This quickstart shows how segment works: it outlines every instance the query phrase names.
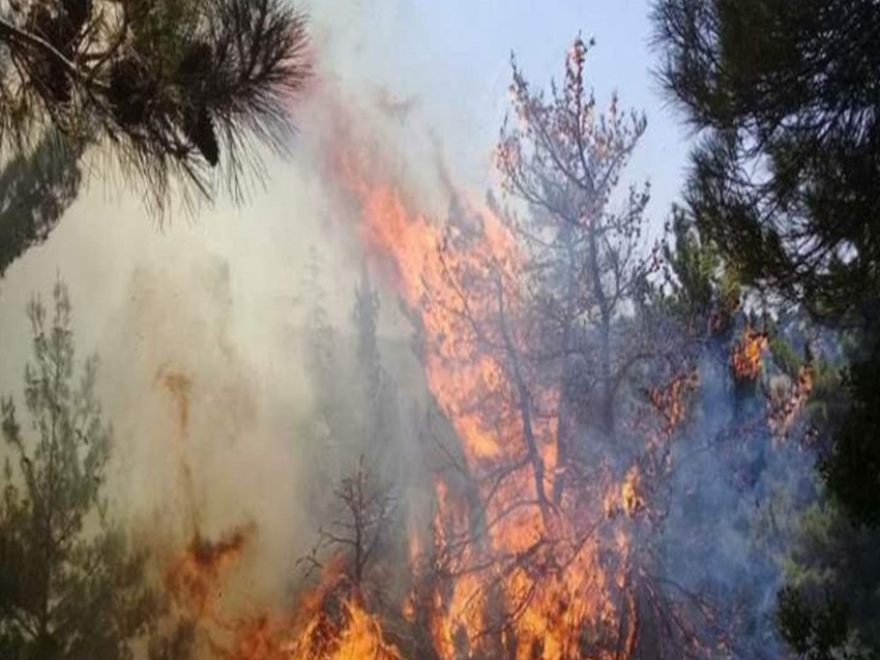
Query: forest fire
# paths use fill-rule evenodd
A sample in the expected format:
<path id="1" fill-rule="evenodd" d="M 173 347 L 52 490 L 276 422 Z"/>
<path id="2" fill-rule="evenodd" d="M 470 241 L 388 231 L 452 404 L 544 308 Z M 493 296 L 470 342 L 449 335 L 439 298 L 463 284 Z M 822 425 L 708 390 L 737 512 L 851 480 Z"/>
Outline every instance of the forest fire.
<path id="1" fill-rule="evenodd" d="M 780 437 L 785 436 L 794 424 L 798 414 L 803 408 L 813 390 L 815 377 L 814 365 L 808 363 L 802 365 L 798 368 L 797 377 L 780 395 L 776 396 L 771 391 L 769 422 L 775 436 Z"/>
<path id="2" fill-rule="evenodd" d="M 233 660 L 277 660 L 411 657 L 415 650 L 402 646 L 401 628 L 426 639 L 429 657 L 445 660 L 502 656 L 518 660 L 631 659 L 661 635 L 688 649 L 701 648 L 700 632 L 682 611 L 693 610 L 711 627 L 711 609 L 699 600 L 676 599 L 663 592 L 650 538 L 669 511 L 656 495 L 671 491 L 672 438 L 687 421 L 692 395 L 701 383 L 694 364 L 646 341 L 612 364 L 610 333 L 612 317 L 604 291 L 593 292 L 605 324 L 596 330 L 574 329 L 588 311 L 565 312 L 564 307 L 582 304 L 573 284 L 555 301 L 557 273 L 551 286 L 535 278 L 536 248 L 524 245 L 514 223 L 491 199 L 481 204 L 456 190 L 445 176 L 440 186 L 448 195 L 448 216 L 439 223 L 408 181 L 389 175 L 382 149 L 353 135 L 350 122 L 341 121 L 332 134 L 328 165 L 370 261 L 397 293 L 417 333 L 420 360 L 431 397 L 452 431 L 440 446 L 449 462 L 434 469 L 433 519 L 429 526 L 410 523 L 408 583 L 391 606 L 364 581 L 364 531 L 371 513 L 352 505 L 351 538 L 320 530 L 334 545 L 348 548 L 328 562 L 313 561 L 323 569 L 316 588 L 289 611 L 241 615 L 220 614 L 211 601 L 227 570 L 241 553 L 248 535 L 235 534 L 212 545 L 201 540 L 197 527 L 187 554 L 170 567 L 166 587 L 189 616 L 214 630 L 210 644 L 216 655 Z M 768 336 L 748 328 L 730 357 L 736 379 L 756 380 Z M 573 377 L 568 353 L 589 352 L 570 341 L 559 358 L 552 334 L 558 319 L 585 342 L 595 341 L 590 358 Z M 157 379 L 175 400 L 182 439 L 186 436 L 191 381 L 170 371 Z M 615 423 L 614 394 L 626 386 L 634 412 Z M 608 146 L 619 134 L 597 138 L 596 159 L 609 158 Z M 609 279 L 642 278 L 647 270 L 613 270 Z M 589 233 L 593 221 L 585 211 L 577 230 Z M 574 242 L 565 226 L 556 240 Z M 620 130 L 616 106 L 612 106 L 612 126 Z M 650 373 L 650 387 L 632 374 Z M 636 232 L 625 226 L 620 231 L 633 237 Z M 622 268 L 614 256 L 610 269 Z"/>
<path id="3" fill-rule="evenodd" d="M 408 183 L 385 176 L 380 149 L 365 147 L 344 129 L 335 132 L 330 164 L 371 263 L 395 289 L 415 327 L 427 386 L 453 433 L 442 449 L 449 462 L 435 471 L 432 524 L 409 524 L 409 565 L 405 593 L 394 595 L 396 611 L 388 620 L 389 604 L 361 581 L 362 561 L 340 554 L 326 563 L 316 587 L 293 608 L 228 613 L 213 604 L 225 578 L 246 547 L 251 532 L 236 532 L 211 544 L 196 532 L 186 554 L 169 567 L 165 585 L 187 617 L 207 627 L 212 653 L 229 660 L 275 660 L 420 657 L 421 652 L 400 643 L 409 634 L 428 637 L 429 657 L 445 660 L 485 657 L 549 660 L 631 658 L 655 635 L 665 634 L 692 649 L 700 648 L 699 633 L 680 610 L 694 607 L 705 622 L 712 620 L 707 605 L 682 604 L 662 592 L 647 539 L 667 513 L 655 499 L 671 469 L 671 439 L 687 421 L 692 396 L 701 382 L 694 365 L 666 357 L 650 364 L 653 387 L 631 386 L 641 408 L 615 431 L 607 409 L 585 406 L 575 414 L 562 408 L 575 402 L 562 361 L 534 357 L 543 347 L 536 339 L 546 326 L 545 310 L 530 298 L 529 258 L 502 211 L 492 204 L 475 202 L 445 185 L 450 196 L 447 223 L 434 221 Z M 756 378 L 768 337 L 749 329 L 730 360 L 737 377 Z M 186 437 L 192 381 L 166 370 L 156 379 L 174 400 L 181 439 Z M 641 348 L 625 364 L 644 363 L 648 348 Z M 340 541 L 360 552 L 359 539 Z M 661 625 L 674 625 L 674 632 L 657 633 Z"/>
<path id="4" fill-rule="evenodd" d="M 0 180 L 0 264 L 4 384 L 0 399 L 0 660 L 715 660 L 880 657 L 880 408 L 880 241 L 876 98 L 870 92 L 880 72 L 876 3 L 651 0 L 649 8 L 590 13 L 590 25 L 558 52 L 560 69 L 542 84 L 526 71 L 559 47 L 540 28 L 566 22 L 563 9 L 519 1 L 459 16 L 443 3 L 317 3 L 308 17 L 290 0 L 18 0 L 0 19 L 10 66 L 0 72 L 7 157 Z M 653 92 L 666 96 L 693 134 L 678 133 Z M 511 52 L 501 119 L 497 54 Z M 635 92 L 631 108 L 608 88 L 609 76 Z M 146 213 L 140 229 L 112 219 Z M 650 68 L 658 90 L 640 89 Z M 205 227 L 180 227 L 205 213 Z"/>
<path id="5" fill-rule="evenodd" d="M 378 620 L 366 611 L 359 594 L 345 578 L 341 557 L 330 563 L 317 587 L 301 598 L 297 608 L 290 612 L 263 612 L 235 615 L 223 611 L 216 605 L 226 582 L 245 548 L 248 533 L 238 531 L 215 543 L 203 540 L 194 541 L 186 554 L 168 566 L 165 584 L 175 606 L 178 622 L 192 627 L 203 635 L 212 656 L 226 660 L 348 660 L 352 658 L 374 658 L 378 660 L 397 660 L 401 658 L 399 651 L 385 640 Z"/>
<path id="6" fill-rule="evenodd" d="M 558 427 L 558 380 L 542 383 L 519 356 L 525 352 L 529 324 L 521 306 L 522 262 L 514 237 L 493 210 L 459 197 L 453 201 L 453 220 L 443 230 L 426 216 L 399 186 L 374 177 L 381 169 L 362 151 L 355 153 L 347 145 L 334 152 L 333 168 L 358 210 L 362 240 L 379 267 L 388 270 L 398 292 L 418 319 L 424 340 L 423 360 L 431 392 L 457 432 L 464 458 L 461 469 L 476 492 L 469 497 L 442 475 L 437 477 L 437 504 L 433 540 L 411 544 L 428 547 L 433 596 L 419 603 L 410 598 L 405 606 L 408 619 L 415 619 L 414 609 L 427 607 L 435 654 L 445 660 L 486 654 L 520 658 L 613 657 L 613 653 L 592 640 L 589 631 L 619 630 L 625 658 L 635 642 L 633 600 L 623 595 L 631 566 L 627 524 L 605 515 L 606 494 L 614 492 L 631 519 L 645 507 L 635 466 L 618 482 L 604 463 L 595 467 L 592 478 L 558 491 L 553 486 L 569 465 L 559 465 Z M 680 423 L 684 410 L 670 412 L 669 426 Z"/>
<path id="7" fill-rule="evenodd" d="M 698 375 L 694 370 L 678 375 L 663 388 L 651 388 L 648 392 L 648 396 L 655 409 L 659 412 L 663 419 L 662 433 L 670 434 L 681 424 L 685 421 L 687 410 L 687 396 L 698 388 L 699 380 Z"/>
<path id="8" fill-rule="evenodd" d="M 313 603 L 305 608 L 309 616 L 294 629 L 298 631 L 295 640 L 284 646 L 286 660 L 345 660 L 349 658 L 374 658 L 378 660 L 401 660 L 402 657 L 396 647 L 384 640 L 381 626 L 377 618 L 366 611 L 358 595 L 342 588 L 331 578 L 326 578 L 311 599 Z M 336 589 L 326 590 L 327 579 Z M 239 656 L 239 660 L 258 660 L 250 657 Z"/>
<path id="9" fill-rule="evenodd" d="M 263 615 L 241 620 L 227 627 L 233 639 L 219 654 L 226 660 L 347 660 L 357 658 L 372 658 L 378 660 L 400 660 L 401 656 L 396 648 L 384 640 L 381 628 L 376 618 L 365 610 L 360 597 L 344 577 L 342 559 L 338 557 L 326 567 L 318 586 L 303 597 L 296 611 L 282 617 Z"/>
<path id="10" fill-rule="evenodd" d="M 327 563 L 318 586 L 302 597 L 294 611 L 270 610 L 252 605 L 239 612 L 224 606 L 224 590 L 258 534 L 254 523 L 236 527 L 214 540 L 207 538 L 200 529 L 197 507 L 192 497 L 193 473 L 186 450 L 185 441 L 189 434 L 191 398 L 194 385 L 193 380 L 180 371 L 162 369 L 155 380 L 171 395 L 176 411 L 175 448 L 185 507 L 189 512 L 192 528 L 190 541 L 185 551 L 169 560 L 164 570 L 163 587 L 170 600 L 172 624 L 182 631 L 193 631 L 182 636 L 192 644 L 202 645 L 210 656 L 227 660 L 347 660 L 353 658 L 374 658 L 378 660 L 397 660 L 401 656 L 393 646 L 385 642 L 377 619 L 366 611 L 359 590 L 346 576 L 344 560 L 339 555 Z"/>

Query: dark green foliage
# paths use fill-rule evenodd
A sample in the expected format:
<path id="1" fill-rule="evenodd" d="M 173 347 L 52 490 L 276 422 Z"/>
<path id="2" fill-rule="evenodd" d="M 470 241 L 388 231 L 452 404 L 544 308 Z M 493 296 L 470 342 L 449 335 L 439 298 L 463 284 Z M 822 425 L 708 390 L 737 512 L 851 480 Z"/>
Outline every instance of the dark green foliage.
<path id="1" fill-rule="evenodd" d="M 667 56 L 662 78 L 705 138 L 695 152 L 687 199 L 701 230 L 716 242 L 726 260 L 735 265 L 748 282 L 798 299 L 820 318 L 855 325 L 866 331 L 868 344 L 880 327 L 880 187 L 880 133 L 876 110 L 880 97 L 880 50 L 876 36 L 880 20 L 875 4 L 864 0 L 743 0 L 664 0 L 656 6 L 658 39 Z M 854 417 L 845 423 L 823 471 L 834 494 L 865 520 L 877 521 L 878 472 L 874 446 L 880 427 L 875 413 L 878 388 L 866 370 L 857 368 L 849 385 Z"/>
<path id="2" fill-rule="evenodd" d="M 735 270 L 721 258 L 720 250 L 714 242 L 701 233 L 692 216 L 683 208 L 674 205 L 671 218 L 666 227 L 667 235 L 662 246 L 662 262 L 660 298 L 663 308 L 673 317 L 680 320 L 696 335 L 707 333 L 718 334 L 730 330 L 734 314 L 740 309 L 742 293 L 739 277 Z"/>
<path id="3" fill-rule="evenodd" d="M 805 595 L 789 586 L 779 592 L 778 597 L 777 622 L 782 637 L 799 656 L 813 660 L 834 660 L 833 651 L 843 646 L 847 641 L 848 627 L 846 610 L 841 602 L 828 596 L 818 603 L 811 603 Z"/>
<path id="4" fill-rule="evenodd" d="M 0 173 L 0 278 L 7 268 L 28 249 L 45 241 L 58 222 L 61 216 L 76 198 L 81 180 L 81 171 L 79 165 L 80 149 L 56 135 L 47 135 L 31 155 L 15 157 Z"/>
<path id="5" fill-rule="evenodd" d="M 664 84 L 700 134 L 686 191 L 687 205 L 703 235 L 717 244 L 724 260 L 741 273 L 744 283 L 801 303 L 815 318 L 844 328 L 859 341 L 844 357 L 854 358 L 841 388 L 837 364 L 815 363 L 815 385 L 808 408 L 819 446 L 828 452 L 820 465 L 831 499 L 845 510 L 825 516 L 836 532 L 817 543 L 793 550 L 795 566 L 820 566 L 825 576 L 817 589 L 781 592 L 779 628 L 794 650 L 809 658 L 825 658 L 846 632 L 877 630 L 877 602 L 852 607 L 861 585 L 876 585 L 876 551 L 867 553 L 854 541 L 861 537 L 842 522 L 880 523 L 880 427 L 876 347 L 880 330 L 880 126 L 877 111 L 880 100 L 880 12 L 871 0 L 658 0 L 655 4 L 656 37 L 665 58 L 660 71 Z M 790 375 L 799 358 L 778 341 L 771 348 L 778 363 Z M 815 595 L 826 590 L 848 605 L 846 614 Z"/>
<path id="6" fill-rule="evenodd" d="M 774 362 L 780 369 L 784 373 L 792 378 L 797 378 L 799 370 L 803 363 L 799 358 L 789 342 L 782 335 L 774 334 L 773 338 L 769 341 L 769 346 Z"/>
<path id="7" fill-rule="evenodd" d="M 197 109 L 187 110 L 182 130 L 193 146 L 197 148 L 206 161 L 212 166 L 216 166 L 219 161 L 219 147 L 216 133 L 211 115 L 207 108 L 203 105 Z"/>
<path id="8" fill-rule="evenodd" d="M 157 603 L 143 584 L 146 555 L 131 550 L 122 531 L 111 522 L 102 490 L 111 442 L 110 430 L 104 423 L 94 391 L 98 366 L 93 358 L 85 362 L 79 382 L 75 381 L 76 364 L 70 319 L 70 304 L 65 286 L 58 282 L 54 292 L 54 312 L 50 319 L 43 304 L 36 299 L 29 308 L 33 337 L 33 362 L 26 368 L 24 398 L 30 424 L 21 427 L 12 399 L 2 401 L 2 432 L 8 447 L 0 516 L 0 655 L 18 660 L 46 660 L 83 658 L 114 660 L 131 657 L 130 641 L 147 632 Z"/>
<path id="9" fill-rule="evenodd" d="M 876 39 L 880 18 L 873 1 L 859 0 L 661 0 L 656 6 L 657 37 L 666 57 L 661 73 L 663 80 L 703 138 L 696 152 L 686 197 L 700 226 L 749 282 L 770 286 L 806 303 L 815 313 L 834 318 L 857 316 L 876 323 L 878 293 L 880 289 L 878 211 L 880 207 L 880 137 L 876 109 L 880 96 L 880 42 Z"/>
<path id="10" fill-rule="evenodd" d="M 809 508 L 799 520 L 797 530 L 788 553 L 786 572 L 787 584 L 778 595 L 777 625 L 780 633 L 795 652 L 807 658 L 830 658 L 831 649 L 848 648 L 847 658 L 876 658 L 880 645 L 880 563 L 877 559 L 876 547 L 880 539 L 876 530 L 853 525 L 844 511 L 832 503 L 823 503 Z"/>
<path id="11" fill-rule="evenodd" d="M 211 170 L 223 164 L 223 184 L 237 200 L 243 192 L 242 176 L 247 172 L 260 174 L 255 149 L 257 142 L 279 151 L 286 151 L 292 130 L 291 105 L 310 75 L 305 17 L 282 0 L 122 0 L 37 0 L 27 10 L 14 8 L 0 19 L 0 143 L 14 154 L 27 154 L 32 144 L 50 128 L 85 144 L 103 144 L 118 162 L 115 172 L 146 184 L 147 199 L 161 210 L 174 186 L 183 185 L 184 201 L 194 201 L 189 194 L 212 198 L 220 181 Z"/>
<path id="12" fill-rule="evenodd" d="M 849 411 L 836 435 L 833 450 L 822 460 L 821 471 L 830 490 L 845 506 L 855 521 L 873 525 L 880 525 L 880 438 L 877 433 L 880 429 L 880 341 L 869 359 L 852 364 L 844 376 L 844 385 L 849 396 L 850 406 Z"/>
<path id="13" fill-rule="evenodd" d="M 132 43 L 120 49 L 119 57 L 138 86 L 133 97 L 123 91 L 112 99 L 115 108 L 110 127 L 115 121 L 121 130 L 116 134 L 131 148 L 118 152 L 125 157 L 123 164 L 145 174 L 152 186 L 164 189 L 169 171 L 177 169 L 203 192 L 208 193 L 212 184 L 201 165 L 217 166 L 224 154 L 233 196 L 240 194 L 246 158 L 252 158 L 253 138 L 282 151 L 290 134 L 290 104 L 310 73 L 305 60 L 305 18 L 277 0 L 214 0 L 204 3 L 167 0 L 162 3 L 132 2 L 129 9 L 134 30 Z"/>
<path id="14" fill-rule="evenodd" d="M 664 279 L 669 289 L 668 301 L 674 314 L 689 320 L 706 319 L 711 309 L 717 285 L 720 263 L 715 246 L 703 244 L 688 219 L 683 209 L 675 207 L 672 212 L 671 229 L 673 243 L 668 242 L 663 246 L 664 266 Z"/>
<path id="15" fill-rule="evenodd" d="M 111 66 L 109 77 L 109 89 L 110 107 L 117 122 L 124 127 L 133 127 L 143 124 L 146 120 L 151 97 L 157 92 L 157 85 L 146 65 L 134 58 L 118 58 Z"/>

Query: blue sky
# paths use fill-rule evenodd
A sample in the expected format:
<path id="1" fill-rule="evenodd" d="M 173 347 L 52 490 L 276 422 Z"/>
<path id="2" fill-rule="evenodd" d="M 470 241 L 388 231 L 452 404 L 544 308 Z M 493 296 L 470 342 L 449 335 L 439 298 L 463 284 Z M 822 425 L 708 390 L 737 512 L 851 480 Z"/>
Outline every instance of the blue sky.
<path id="1" fill-rule="evenodd" d="M 649 127 L 628 171 L 628 181 L 651 180 L 654 198 L 649 210 L 653 226 L 659 226 L 680 191 L 688 147 L 688 133 L 662 93 L 650 70 L 658 61 L 650 46 L 649 1 L 641 0 L 360 0 L 312 9 L 317 23 L 328 22 L 329 46 L 323 55 L 333 62 L 331 68 L 348 80 L 371 86 L 387 86 L 398 98 L 419 98 L 419 120 L 442 137 L 448 158 L 466 179 L 489 169 L 491 150 L 507 106 L 511 50 L 532 84 L 546 88 L 551 78 L 561 75 L 566 50 L 578 32 L 597 41 L 587 63 L 587 78 L 602 106 L 617 89 L 623 107 L 645 111 Z"/>

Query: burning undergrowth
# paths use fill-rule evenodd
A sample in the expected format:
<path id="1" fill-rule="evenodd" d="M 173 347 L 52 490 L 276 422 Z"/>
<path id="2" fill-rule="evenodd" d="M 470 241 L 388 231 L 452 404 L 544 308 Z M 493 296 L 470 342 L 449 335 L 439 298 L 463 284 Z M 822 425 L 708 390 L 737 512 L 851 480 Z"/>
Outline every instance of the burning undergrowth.
<path id="1" fill-rule="evenodd" d="M 401 657 L 395 647 L 384 639 L 378 620 L 365 609 L 365 596 L 350 576 L 347 563 L 341 555 L 333 558 L 322 568 L 317 586 L 299 591 L 293 605 L 265 603 L 265 595 L 253 579 L 253 560 L 260 557 L 260 527 L 253 519 L 223 528 L 213 534 L 204 530 L 204 510 L 194 495 L 200 467 L 193 465 L 190 443 L 194 433 L 190 425 L 197 385 L 192 377 L 165 367 L 156 376 L 155 385 L 168 395 L 175 420 L 173 443 L 178 471 L 179 509 L 186 521 L 185 546 L 177 551 L 166 543 L 156 557 L 165 557 L 161 571 L 161 588 L 167 602 L 166 611 L 150 644 L 152 658 L 213 657 L 234 660 L 254 660 L 369 657 L 391 659 Z M 242 573 L 252 576 L 243 583 L 236 579 Z"/>

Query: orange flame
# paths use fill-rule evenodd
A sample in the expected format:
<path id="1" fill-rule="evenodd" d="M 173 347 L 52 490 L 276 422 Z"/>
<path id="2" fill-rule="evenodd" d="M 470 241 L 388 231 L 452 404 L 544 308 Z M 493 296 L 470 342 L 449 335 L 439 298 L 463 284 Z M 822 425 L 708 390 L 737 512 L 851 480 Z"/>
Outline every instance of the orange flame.
<path id="1" fill-rule="evenodd" d="M 167 570 L 165 584 L 184 620 L 195 621 L 206 629 L 209 646 L 215 656 L 224 660 L 349 660 L 353 658 L 375 658 L 379 660 L 402 660 L 402 656 L 395 646 L 387 642 L 378 619 L 366 610 L 359 595 L 344 578 L 343 563 L 339 558 L 328 565 L 318 586 L 302 598 L 293 612 L 278 614 L 261 613 L 236 617 L 223 614 L 216 606 L 225 579 L 243 552 L 248 536 L 246 532 L 237 531 L 216 543 L 195 539 L 185 555 L 170 564 Z"/>
<path id="2" fill-rule="evenodd" d="M 390 272 L 390 280 L 419 321 L 424 341 L 423 357 L 428 383 L 437 403 L 453 425 L 462 444 L 466 470 L 476 484 L 478 505 L 441 478 L 437 484 L 437 512 L 434 524 L 434 572 L 442 578 L 433 591 L 428 618 L 436 653 L 445 660 L 479 653 L 559 660 L 579 653 L 584 628 L 598 629 L 622 620 L 611 592 L 623 585 L 630 546 L 625 532 L 611 534 L 612 559 L 600 558 L 604 541 L 597 527 L 607 521 L 601 506 L 611 485 L 609 471 L 599 467 L 592 482 L 554 502 L 550 494 L 558 468 L 556 414 L 559 390 L 551 385 L 540 385 L 517 356 L 524 352 L 526 324 L 521 303 L 522 263 L 515 238 L 493 210 L 465 199 L 454 199 L 469 222 L 442 229 L 420 211 L 400 185 L 383 182 L 375 148 L 352 152 L 355 141 L 341 129 L 342 144 L 333 154 L 332 169 L 358 211 L 362 240 L 374 262 Z M 632 515 L 637 514 L 637 480 L 629 476 L 622 495 Z"/>
<path id="3" fill-rule="evenodd" d="M 731 359 L 731 367 L 734 375 L 740 382 L 753 381 L 759 377 L 762 369 L 762 356 L 769 343 L 768 335 L 764 332 L 759 332 L 747 325 L 742 335 L 735 343 Z"/>
<path id="4" fill-rule="evenodd" d="M 197 536 L 193 538 L 186 552 L 167 567 L 165 575 L 165 586 L 178 605 L 198 618 L 215 615 L 215 601 L 221 593 L 220 582 L 222 575 L 238 562 L 252 528 L 234 530 L 228 535 L 215 542 Z"/>
<path id="5" fill-rule="evenodd" d="M 387 642 L 377 618 L 366 611 L 359 595 L 344 579 L 343 563 L 339 557 L 326 567 L 318 586 L 303 598 L 296 612 L 286 617 L 271 618 L 264 615 L 234 625 L 235 639 L 223 656 L 228 660 L 348 660 L 356 658 L 373 658 L 377 660 L 402 660 L 402 656 L 395 646 Z"/>
<path id="6" fill-rule="evenodd" d="M 185 551 L 168 562 L 164 572 L 164 587 L 174 607 L 172 615 L 178 623 L 192 625 L 203 638 L 214 657 L 230 660 L 350 660 L 354 658 L 373 658 L 377 660 L 397 660 L 402 657 L 394 646 L 386 642 L 378 620 L 365 609 L 357 592 L 344 580 L 343 561 L 339 557 L 328 565 L 317 588 L 303 598 L 294 612 L 278 614 L 261 612 L 235 615 L 221 608 L 224 586 L 230 574 L 239 563 L 257 528 L 252 525 L 234 529 L 215 541 L 205 538 L 199 528 L 196 504 L 193 497 L 192 470 L 187 459 L 185 443 L 189 432 L 190 409 L 193 381 L 185 373 L 168 368 L 161 368 L 155 380 L 171 395 L 175 408 L 177 426 L 174 447 L 182 481 L 183 495 L 191 517 L 191 540 Z"/>
<path id="7" fill-rule="evenodd" d="M 678 374 L 663 388 L 653 388 L 648 391 L 649 400 L 662 417 L 663 423 L 662 431 L 666 435 L 670 434 L 685 421 L 687 410 L 687 396 L 697 388 L 699 380 L 697 372 L 693 370 L 689 372 Z"/>
<path id="8" fill-rule="evenodd" d="M 794 423 L 799 411 L 803 409 L 813 390 L 815 377 L 813 364 L 804 364 L 799 367 L 797 378 L 785 392 L 776 396 L 771 391 L 769 423 L 775 439 L 783 437 L 787 434 Z"/>

